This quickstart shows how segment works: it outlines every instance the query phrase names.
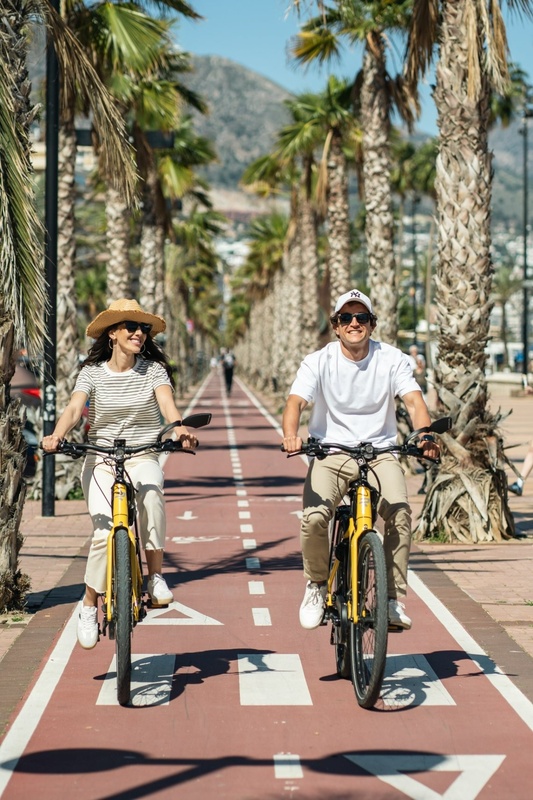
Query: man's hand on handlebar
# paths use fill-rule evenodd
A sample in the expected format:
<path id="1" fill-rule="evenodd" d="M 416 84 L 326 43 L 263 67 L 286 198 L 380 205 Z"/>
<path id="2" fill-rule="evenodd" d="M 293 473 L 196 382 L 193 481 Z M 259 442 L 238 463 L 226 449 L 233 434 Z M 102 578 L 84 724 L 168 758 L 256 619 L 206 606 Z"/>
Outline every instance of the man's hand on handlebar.
<path id="1" fill-rule="evenodd" d="M 302 438 L 297 435 L 293 435 L 289 436 L 284 436 L 282 443 L 282 451 L 286 452 L 289 454 L 299 452 L 302 448 Z"/>
<path id="2" fill-rule="evenodd" d="M 440 447 L 434 436 L 431 434 L 423 434 L 420 439 L 419 448 L 422 452 L 423 456 L 439 461 L 440 457 Z"/>

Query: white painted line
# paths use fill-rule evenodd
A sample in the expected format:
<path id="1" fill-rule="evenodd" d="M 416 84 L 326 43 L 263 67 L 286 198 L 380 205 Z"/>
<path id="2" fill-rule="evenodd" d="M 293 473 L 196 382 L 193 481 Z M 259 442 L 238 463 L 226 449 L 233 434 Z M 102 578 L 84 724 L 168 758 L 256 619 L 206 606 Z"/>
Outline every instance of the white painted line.
<path id="1" fill-rule="evenodd" d="M 525 695 L 521 692 L 484 651 L 444 605 L 425 585 L 422 580 L 410 569 L 408 575 L 409 585 L 430 609 L 468 656 L 483 672 L 487 678 L 511 707 L 515 710 L 525 724 L 533 731 L 533 705 Z"/>
<path id="2" fill-rule="evenodd" d="M 236 495 L 239 496 L 247 496 L 247 491 L 243 489 L 239 489 L 236 491 Z"/>
<path id="3" fill-rule="evenodd" d="M 249 593 L 251 595 L 265 595 L 264 583 L 263 581 L 248 581 Z"/>
<path id="4" fill-rule="evenodd" d="M 398 755 L 386 753 L 377 755 L 351 754 L 344 757 L 412 800 L 475 800 L 506 757 L 492 754 L 482 755 L 448 755 L 410 754 Z M 433 790 L 410 776 L 411 773 L 456 772 L 460 773 L 443 794 Z"/>
<path id="5" fill-rule="evenodd" d="M 22 708 L 16 717 L 0 745 L 0 796 L 2 795 L 22 754 L 39 723 L 52 694 L 60 680 L 77 641 L 76 632 L 79 611 L 77 606 L 67 623 L 53 651 Z"/>
<path id="6" fill-rule="evenodd" d="M 313 705 L 299 655 L 295 654 L 258 653 L 256 654 L 238 654 L 238 663 L 240 699 L 241 705 L 248 706 L 302 706 Z"/>
<path id="7" fill-rule="evenodd" d="M 270 613 L 268 608 L 252 608 L 252 613 L 255 626 L 271 626 L 272 624 Z"/>
<path id="8" fill-rule="evenodd" d="M 249 501 L 247 500 L 240 500 L 236 503 L 238 507 L 247 508 L 249 507 Z"/>
<path id="9" fill-rule="evenodd" d="M 223 625 L 223 623 L 200 612 L 186 606 L 178 602 L 174 601 L 168 607 L 148 609 L 146 616 L 141 624 L 142 626 L 159 625 L 173 626 L 174 625 Z M 178 612 L 186 616 L 178 617 L 172 615 L 172 612 Z"/>
<path id="10" fill-rule="evenodd" d="M 207 543 L 215 541 L 226 540 L 233 540 L 242 538 L 236 535 L 235 536 L 225 535 L 220 536 L 204 536 L 172 537 L 171 541 L 180 544 Z"/>
<path id="11" fill-rule="evenodd" d="M 387 655 L 385 674 L 382 690 L 381 697 L 385 704 L 396 707 L 433 706 L 451 706 L 456 705 L 453 699 L 437 676 L 425 657 L 420 654 L 410 655 Z"/>
<path id="12" fill-rule="evenodd" d="M 298 755 L 287 753 L 278 753 L 273 756 L 274 762 L 274 773 L 276 779 L 298 779 L 303 778 L 303 772 L 300 761 L 300 757 Z"/>
<path id="13" fill-rule="evenodd" d="M 262 405 L 248 389 L 242 382 L 237 379 L 240 387 L 248 397 L 252 403 L 263 415 L 270 423 L 275 430 L 279 433 L 282 438 L 283 432 L 281 427 L 277 421 Z"/>
<path id="14" fill-rule="evenodd" d="M 175 654 L 132 654 L 131 693 L 129 706 L 140 707 L 168 705 L 170 696 L 175 665 Z M 117 696 L 116 661 L 116 656 L 114 656 L 101 688 L 96 705 L 118 705 Z"/>
<path id="15" fill-rule="evenodd" d="M 240 530 L 242 534 L 249 533 L 253 533 L 253 525 L 249 524 L 241 524 L 240 526 Z"/>
<path id="16" fill-rule="evenodd" d="M 250 570 L 255 570 L 260 569 L 260 559 L 256 557 L 249 557 L 245 558 L 246 568 Z"/>
<path id="17" fill-rule="evenodd" d="M 247 511 L 239 511 L 238 514 L 239 519 L 250 519 L 251 517 L 251 512 Z"/>
<path id="18" fill-rule="evenodd" d="M 242 543 L 244 549 L 254 549 L 257 547 L 257 543 L 255 539 L 243 539 Z"/>
<path id="19" fill-rule="evenodd" d="M 198 518 L 194 516 L 192 511 L 185 511 L 183 515 L 175 517 L 177 518 L 175 519 L 186 520 L 194 520 Z"/>

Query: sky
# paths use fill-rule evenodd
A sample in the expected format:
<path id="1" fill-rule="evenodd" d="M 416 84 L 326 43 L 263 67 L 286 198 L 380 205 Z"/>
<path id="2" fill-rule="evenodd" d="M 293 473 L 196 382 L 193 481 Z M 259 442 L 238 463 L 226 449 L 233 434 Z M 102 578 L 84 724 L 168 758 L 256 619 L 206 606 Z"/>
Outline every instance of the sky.
<path id="1" fill-rule="evenodd" d="M 310 67 L 306 70 L 289 64 L 287 56 L 288 41 L 298 32 L 299 22 L 296 13 L 289 10 L 291 0 L 189 0 L 193 8 L 206 19 L 198 22 L 191 22 L 180 18 L 176 33 L 177 42 L 185 50 L 195 55 L 216 55 L 228 58 L 270 79 L 292 93 L 300 93 L 305 91 L 318 92 L 324 89 L 330 71 L 341 77 L 353 78 L 361 65 L 361 49 L 345 50 L 341 63 L 333 67 Z M 533 20 L 527 20 L 509 12 L 506 3 L 502 3 L 512 61 L 522 67 L 533 83 Z M 428 80 L 421 88 L 422 113 L 415 129 L 433 136 L 437 135 L 436 114 Z M 393 73 L 400 71 L 403 52 L 399 49 L 388 53 L 389 71 Z"/>

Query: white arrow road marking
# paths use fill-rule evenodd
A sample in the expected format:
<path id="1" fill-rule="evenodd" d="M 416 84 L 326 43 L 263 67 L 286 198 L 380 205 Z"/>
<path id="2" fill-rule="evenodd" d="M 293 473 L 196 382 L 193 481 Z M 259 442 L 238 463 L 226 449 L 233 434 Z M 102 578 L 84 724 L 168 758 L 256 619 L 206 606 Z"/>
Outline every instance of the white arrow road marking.
<path id="1" fill-rule="evenodd" d="M 408 655 L 387 655 L 385 677 L 383 682 L 382 697 L 384 704 L 398 706 L 408 707 L 423 705 L 439 706 L 456 704 L 435 673 L 424 656 L 420 654 L 412 654 Z"/>
<path id="2" fill-rule="evenodd" d="M 149 609 L 145 618 L 142 623 L 143 626 L 148 625 L 223 625 L 223 623 L 198 611 L 190 608 L 178 602 L 174 601 L 165 608 L 159 608 Z M 172 617 L 164 616 L 173 611 L 178 611 L 186 617 Z"/>
<path id="3" fill-rule="evenodd" d="M 131 693 L 130 705 L 134 707 L 168 705 L 170 695 L 175 664 L 175 654 L 132 654 Z M 117 695 L 116 656 L 113 656 L 109 669 L 100 691 L 96 705 L 118 705 Z"/>
<path id="4" fill-rule="evenodd" d="M 183 515 L 181 516 L 177 516 L 176 519 L 185 520 L 187 520 L 185 521 L 197 519 L 197 517 L 193 515 L 192 511 L 185 511 Z"/>
<path id="5" fill-rule="evenodd" d="M 238 654 L 238 663 L 240 699 L 241 705 L 248 706 L 289 706 L 312 705 L 312 702 L 299 654 L 255 653 L 257 654 Z"/>
<path id="6" fill-rule="evenodd" d="M 412 800 L 474 800 L 502 763 L 505 755 L 462 755 L 440 756 L 436 754 L 395 755 L 387 753 L 377 755 L 344 755 L 347 759 L 377 777 L 382 781 L 402 792 Z M 443 794 L 438 793 L 405 774 L 405 772 L 460 772 L 458 776 Z"/>

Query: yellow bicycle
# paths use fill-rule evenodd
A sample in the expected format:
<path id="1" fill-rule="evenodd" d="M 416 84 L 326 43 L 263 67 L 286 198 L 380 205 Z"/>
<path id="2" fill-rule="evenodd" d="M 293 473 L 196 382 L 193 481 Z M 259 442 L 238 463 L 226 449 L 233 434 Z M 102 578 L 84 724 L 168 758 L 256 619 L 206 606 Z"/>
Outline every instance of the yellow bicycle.
<path id="1" fill-rule="evenodd" d="M 159 433 L 156 441 L 148 445 L 128 446 L 125 439 L 115 439 L 112 446 L 102 446 L 90 443 L 60 442 L 57 451 L 77 459 L 89 452 L 100 454 L 104 462 L 112 467 L 114 472 L 111 501 L 112 515 L 112 527 L 107 542 L 107 566 L 106 589 L 102 605 L 103 618 L 102 633 L 115 641 L 117 684 L 117 696 L 119 704 L 126 705 L 130 702 L 131 684 L 131 639 L 134 627 L 146 616 L 146 604 L 143 591 L 143 571 L 134 488 L 127 474 L 126 461 L 135 455 L 147 452 L 180 452 L 194 454 L 193 450 L 183 449 L 179 441 L 163 438 L 171 429 L 182 425 L 192 428 L 204 427 L 211 422 L 211 413 L 200 413 L 166 425 Z"/>
<path id="2" fill-rule="evenodd" d="M 381 454 L 390 453 L 438 462 L 422 454 L 417 444 L 419 437 L 428 432 L 443 433 L 451 428 L 451 418 L 440 418 L 428 427 L 414 431 L 402 444 L 379 448 L 367 442 L 353 448 L 337 443 L 321 443 L 311 440 L 303 445 L 301 451 L 311 457 L 326 458 L 329 454 L 342 452 L 355 460 L 359 468 L 359 476 L 348 485 L 347 502 L 338 506 L 330 525 L 330 571 L 327 583 L 324 623 L 332 621 L 331 642 L 335 648 L 337 673 L 345 678 L 351 678 L 359 705 L 364 708 L 372 708 L 379 697 L 385 669 L 389 630 L 403 630 L 389 625 L 387 574 L 382 538 L 375 529 L 381 489 L 371 465 Z M 368 478 L 372 471 L 378 484 L 377 488 L 371 485 Z"/>

